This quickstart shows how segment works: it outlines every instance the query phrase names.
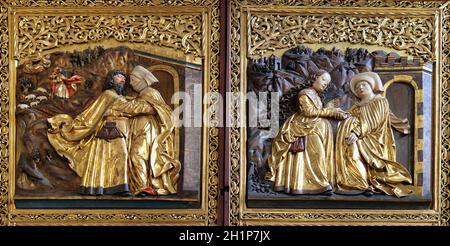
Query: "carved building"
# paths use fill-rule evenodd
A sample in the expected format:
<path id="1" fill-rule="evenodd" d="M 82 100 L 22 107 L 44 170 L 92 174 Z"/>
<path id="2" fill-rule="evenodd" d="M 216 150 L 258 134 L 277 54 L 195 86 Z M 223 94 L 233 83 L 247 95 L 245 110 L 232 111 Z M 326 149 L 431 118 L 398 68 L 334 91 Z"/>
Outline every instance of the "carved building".
<path id="1" fill-rule="evenodd" d="M 399 148 L 403 151 L 397 151 L 397 159 L 400 163 L 404 163 L 413 175 L 413 182 L 416 194 L 431 195 L 430 186 L 431 158 L 432 152 L 430 139 L 432 125 L 431 121 L 432 115 L 432 76 L 433 69 L 430 63 L 426 64 L 418 58 L 410 59 L 406 57 L 389 56 L 375 56 L 375 62 L 373 71 L 378 73 L 384 83 L 386 96 L 391 103 L 391 109 L 393 113 L 409 120 L 411 127 L 411 131 L 409 135 L 403 135 L 397 132 L 394 133 L 398 150 Z"/>

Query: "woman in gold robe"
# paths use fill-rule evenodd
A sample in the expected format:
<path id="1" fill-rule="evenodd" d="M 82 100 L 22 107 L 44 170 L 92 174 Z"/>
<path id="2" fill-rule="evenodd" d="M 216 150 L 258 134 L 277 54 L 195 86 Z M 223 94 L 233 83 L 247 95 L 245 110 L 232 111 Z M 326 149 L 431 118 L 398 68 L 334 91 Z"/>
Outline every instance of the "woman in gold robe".
<path id="1" fill-rule="evenodd" d="M 140 92 L 136 100 L 145 102 L 151 105 L 155 112 L 154 114 L 137 116 L 131 119 L 130 128 L 130 137 L 131 137 L 129 166 L 130 166 L 130 187 L 133 193 L 140 196 L 155 195 L 163 195 L 176 194 L 181 164 L 176 158 L 175 153 L 175 126 L 172 120 L 172 109 L 165 102 L 159 91 L 150 86 L 158 81 L 155 76 L 145 68 L 141 66 L 136 66 L 133 70 L 130 77 L 131 81 L 130 83 L 135 91 Z"/>
<path id="2" fill-rule="evenodd" d="M 391 120 L 393 116 L 390 112 L 388 101 L 380 94 L 383 90 L 381 80 L 377 74 L 372 72 L 364 72 L 353 77 L 350 83 L 351 90 L 360 100 L 357 104 L 352 107 L 349 112 L 351 116 L 339 125 L 337 134 L 335 160 L 336 166 L 337 188 L 337 193 L 348 194 L 364 194 L 370 196 L 374 193 L 383 193 L 399 197 L 411 194 L 411 190 L 409 186 L 412 181 L 410 174 L 401 164 L 396 162 L 395 141 L 393 136 Z"/>
<path id="3" fill-rule="evenodd" d="M 344 120 L 347 116 L 345 112 L 340 109 L 334 108 L 323 108 L 322 102 L 319 94 L 325 91 L 331 80 L 329 73 L 323 70 L 319 71 L 311 75 L 308 82 L 311 83 L 311 87 L 301 90 L 298 95 L 298 103 L 299 109 L 296 113 L 286 120 L 277 136 L 272 143 L 272 153 L 269 159 L 269 171 L 265 178 L 274 182 L 274 190 L 294 194 L 316 194 L 323 193 L 330 195 L 333 188 L 334 173 L 333 166 L 333 136 L 330 122 L 325 118 L 330 117 Z"/>

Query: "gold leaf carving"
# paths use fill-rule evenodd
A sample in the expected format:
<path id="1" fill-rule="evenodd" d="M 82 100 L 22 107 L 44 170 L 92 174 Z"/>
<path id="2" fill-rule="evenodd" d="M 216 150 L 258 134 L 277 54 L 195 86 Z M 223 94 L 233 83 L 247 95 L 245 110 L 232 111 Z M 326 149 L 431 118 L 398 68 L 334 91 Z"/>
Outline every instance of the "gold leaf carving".
<path id="1" fill-rule="evenodd" d="M 61 223 L 78 223 L 89 224 L 93 223 L 97 225 L 100 224 L 123 223 L 129 222 L 138 223 L 175 223 L 190 222 L 205 223 L 205 215 L 199 215 L 167 214 L 133 214 L 123 213 L 99 214 L 92 213 L 88 214 L 10 214 L 12 225 L 19 224 L 38 224 L 43 222 L 47 225 L 50 223 L 56 224 Z"/>
<path id="2" fill-rule="evenodd" d="M 1 96 L 0 105 L 0 225 L 8 225 L 8 177 L 9 153 L 8 149 L 9 135 L 9 84 L 8 77 L 9 79 L 8 62 L 8 38 L 9 40 L 8 31 L 8 9 L 4 6 L 0 5 L 0 36 L 1 42 L 0 65 L 0 98 Z"/>
<path id="3" fill-rule="evenodd" d="M 432 43 L 434 21 L 433 18 L 416 18 L 360 17 L 338 15 L 332 16 L 319 16 L 281 15 L 257 14 L 250 17 L 250 27 L 249 54 L 252 56 L 257 55 L 262 56 L 268 51 L 273 50 L 289 48 L 302 44 L 313 43 L 329 43 L 348 42 L 354 44 L 361 44 L 376 45 L 393 48 L 397 50 L 404 50 L 411 55 L 421 57 L 425 60 L 434 59 Z"/>
<path id="4" fill-rule="evenodd" d="M 52 7 L 83 6 L 91 7 L 114 6 L 118 7 L 125 6 L 174 6 L 208 6 L 211 4 L 211 0 L 50 0 L 52 1 L 44 0 L 10 0 L 12 6 L 31 7 Z"/>
<path id="5" fill-rule="evenodd" d="M 196 56 L 201 56 L 201 51 L 202 35 L 201 31 L 202 19 L 201 15 L 181 15 L 179 16 L 25 16 L 19 17 L 19 43 L 18 41 L 19 56 L 21 59 L 38 51 L 38 52 L 47 50 L 64 45 L 78 44 L 109 39 L 114 39 L 120 42 L 126 42 L 152 44 L 176 49 L 177 50 L 181 49 L 186 53 L 191 53 Z"/>
<path id="6" fill-rule="evenodd" d="M 384 221 L 389 220 L 412 220 L 433 221 L 437 221 L 439 216 L 436 214 L 418 214 L 410 213 L 400 214 L 378 213 L 344 213 L 334 214 L 312 213 L 300 213 L 296 214 L 280 213 L 275 213 L 268 215 L 269 214 L 255 213 L 247 213 L 243 215 L 243 219 L 271 219 L 294 220 L 346 220 L 348 221 L 357 220 Z"/>
<path id="7" fill-rule="evenodd" d="M 442 118 L 441 131 L 441 142 L 442 146 L 441 159 L 441 184 L 440 199 L 441 203 L 440 214 L 440 224 L 442 225 L 449 226 L 450 222 L 450 150 L 450 78 L 450 9 L 448 5 L 443 12 L 443 24 L 442 53 L 442 83 L 441 88 L 442 92 L 441 109 Z"/>
<path id="8" fill-rule="evenodd" d="M 292 0 L 247 0 L 246 4 L 262 5 L 297 6 L 326 6 L 333 7 L 331 6 L 342 7 L 391 7 L 414 8 L 437 8 L 443 5 L 446 1 L 406 1 L 402 0 L 398 1 L 368 0 L 306 0 L 302 1 Z"/>
<path id="9" fill-rule="evenodd" d="M 217 158 L 219 154 L 219 145 L 220 143 L 217 125 L 215 124 L 209 128 L 209 147 L 208 179 L 207 183 L 208 195 L 208 224 L 211 225 L 217 224 L 218 214 L 218 207 L 219 187 L 218 183 L 219 169 Z M 210 56 L 211 60 L 210 69 L 210 80 L 209 91 L 213 93 L 219 93 L 219 52 L 220 54 L 219 45 L 219 35 L 220 25 L 219 18 L 220 20 L 219 8 L 214 8 L 211 12 L 211 21 L 212 19 L 211 28 L 211 51 Z M 211 100 L 209 103 L 208 108 L 212 109 L 210 119 L 215 119 L 218 114 L 220 105 L 217 100 Z M 214 0 L 214 4 L 218 4 L 218 0 Z"/>
<path id="10" fill-rule="evenodd" d="M 231 74 L 230 91 L 236 94 L 242 93 L 242 71 L 241 67 L 242 59 L 251 55 L 255 56 L 264 54 L 263 48 L 295 47 L 302 38 L 310 39 L 313 43 L 342 41 L 367 44 L 374 43 L 386 47 L 404 50 L 410 54 L 418 54 L 425 58 L 435 59 L 432 42 L 438 38 L 439 33 L 433 34 L 436 24 L 432 14 L 425 18 L 418 18 L 408 17 L 407 11 L 418 8 L 435 9 L 443 7 L 447 1 L 403 1 L 381 0 L 308 0 L 303 1 L 287 0 L 247 0 L 243 1 L 232 1 L 231 12 Z M 370 220 L 385 224 L 395 222 L 400 223 L 426 223 L 436 225 L 449 225 L 450 215 L 450 192 L 449 188 L 450 164 L 450 109 L 449 105 L 450 99 L 450 10 L 447 5 L 443 11 L 442 54 L 437 62 L 442 66 L 441 121 L 441 135 L 439 136 L 442 147 L 441 160 L 439 167 L 441 174 L 439 181 L 441 189 L 439 197 L 440 201 L 440 208 L 438 212 L 428 214 L 411 212 L 391 213 L 387 211 L 345 212 L 341 210 L 330 210 L 326 212 L 302 213 L 289 212 L 284 213 L 245 211 L 245 191 L 240 190 L 241 182 L 244 178 L 240 176 L 243 157 L 242 133 L 239 126 L 230 127 L 230 216 L 229 221 L 230 225 L 277 225 L 284 224 L 288 225 L 299 224 L 336 224 L 342 222 L 347 225 L 358 223 L 363 224 Z M 349 15 L 343 16 L 341 7 L 359 7 L 370 12 L 371 7 L 381 8 L 385 7 L 406 13 L 398 17 L 394 14 L 389 14 L 389 18 L 382 18 L 370 20 L 363 15 L 353 16 L 349 10 Z M 286 31 L 302 22 L 294 18 L 303 19 L 309 19 L 319 23 L 308 37 L 300 37 Z M 300 11 L 294 13 L 287 19 L 287 15 L 293 6 L 304 7 L 305 12 L 313 6 L 319 15 L 300 16 L 292 17 Z M 247 7 L 254 8 L 262 8 L 274 10 L 268 14 L 256 16 L 247 15 Z M 241 117 L 240 113 L 242 105 L 236 103 L 231 106 L 230 114 L 233 121 L 239 121 Z M 241 34 L 248 38 L 248 54 L 242 54 L 241 43 L 244 39 Z M 246 14 L 248 18 L 249 29 L 243 32 L 242 19 Z M 317 35 L 317 29 L 328 29 L 328 36 L 322 37 Z M 345 26 L 351 24 L 359 28 L 359 32 L 350 33 L 351 29 Z M 321 7 L 330 7 L 327 14 L 320 16 Z M 330 14 L 334 10 L 340 10 L 340 16 Z M 366 37 L 362 35 L 365 24 L 369 26 L 366 30 Z M 338 27 L 334 33 L 330 29 L 332 25 Z M 284 17 L 278 12 L 281 8 L 284 12 Z M 414 24 L 402 25 L 406 21 Z M 289 30 L 296 33 L 296 27 Z M 379 23 L 382 31 L 377 31 Z M 346 20 L 344 23 L 335 20 Z M 269 41 L 269 45 L 261 41 Z M 382 35 L 379 40 L 377 35 Z M 373 9 L 374 13 L 378 10 Z"/>
<path id="11" fill-rule="evenodd" d="M 209 127 L 206 145 L 208 146 L 205 184 L 207 188 L 206 197 L 206 211 L 200 214 L 181 211 L 179 214 L 149 214 L 130 211 L 120 213 L 116 211 L 102 212 L 87 210 L 81 214 L 68 210 L 55 211 L 49 210 L 45 213 L 16 213 L 8 208 L 9 197 L 9 181 L 10 122 L 9 88 L 15 88 L 8 82 L 13 81 L 9 74 L 9 39 L 15 41 L 15 57 L 23 58 L 38 51 L 48 50 L 59 46 L 100 41 L 110 38 L 122 42 L 137 42 L 167 47 L 183 51 L 198 57 L 208 57 L 208 71 L 204 73 L 208 79 L 206 85 L 209 92 L 218 92 L 219 84 L 219 5 L 218 0 L 123 0 L 116 1 L 106 0 L 11 0 L 0 3 L 0 35 L 2 49 L 0 59 L 0 117 L 0 225 L 30 224 L 35 225 L 60 225 L 75 224 L 84 220 L 96 225 L 137 223 L 142 224 L 160 224 L 177 223 L 212 225 L 217 224 L 218 214 L 218 154 L 219 138 L 217 126 Z M 142 14 L 132 14 L 112 16 L 108 7 L 138 7 L 141 6 L 167 6 L 168 11 L 177 6 L 198 7 L 190 13 L 175 11 L 170 16 L 154 14 L 146 16 Z M 63 7 L 74 7 L 89 10 L 90 7 L 106 7 L 98 9 L 98 15 L 74 16 Z M 29 7 L 47 8 L 44 16 L 21 14 L 17 7 L 25 9 Z M 8 24 L 8 15 L 11 11 L 17 14 L 17 28 L 11 28 L 11 34 Z M 218 111 L 218 101 L 211 101 L 208 106 L 214 109 L 212 119 Z M 58 14 L 53 14 L 51 7 L 58 7 Z"/>

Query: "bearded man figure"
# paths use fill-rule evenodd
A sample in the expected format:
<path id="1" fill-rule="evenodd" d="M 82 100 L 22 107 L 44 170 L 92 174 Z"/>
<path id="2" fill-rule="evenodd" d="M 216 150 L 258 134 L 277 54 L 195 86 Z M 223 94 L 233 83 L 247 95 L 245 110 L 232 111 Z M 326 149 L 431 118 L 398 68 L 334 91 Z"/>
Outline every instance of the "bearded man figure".
<path id="1" fill-rule="evenodd" d="M 151 114 L 155 111 L 146 101 L 128 100 L 124 97 L 124 85 L 126 81 L 125 73 L 119 70 L 113 70 L 108 73 L 103 90 L 99 97 L 80 114 L 74 118 L 66 114 L 56 115 L 48 119 L 49 126 L 48 135 L 49 141 L 58 154 L 68 159 L 70 167 L 82 178 L 80 193 L 88 195 L 111 195 L 130 196 L 131 194 L 128 182 L 128 167 L 127 163 L 129 158 L 128 148 L 129 118 L 140 115 Z M 115 113 L 119 108 L 122 114 Z"/>

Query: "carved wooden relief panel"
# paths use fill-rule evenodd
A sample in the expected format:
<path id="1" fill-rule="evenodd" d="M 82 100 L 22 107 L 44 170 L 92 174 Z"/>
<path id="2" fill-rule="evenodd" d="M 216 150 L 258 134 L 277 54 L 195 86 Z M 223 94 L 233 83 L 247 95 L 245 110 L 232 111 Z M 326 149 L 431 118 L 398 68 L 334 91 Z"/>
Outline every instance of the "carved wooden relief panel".
<path id="1" fill-rule="evenodd" d="M 448 44 L 446 29 L 447 4 L 442 1 L 427 2 L 385 1 L 232 1 L 231 57 L 231 90 L 234 95 L 230 112 L 234 120 L 230 133 L 230 225 L 307 225 L 426 224 L 448 224 L 447 180 L 448 172 L 447 140 L 448 124 L 442 121 L 448 114 L 445 104 L 447 100 L 446 51 Z"/>
<path id="2" fill-rule="evenodd" d="M 204 94 L 218 91 L 219 1 L 8 1 L 1 4 L 2 48 L 1 70 L 2 112 L 1 177 L 0 225 L 53 225 L 88 224 L 105 225 L 136 224 L 164 224 L 213 225 L 218 223 L 218 135 L 216 125 L 203 126 L 191 124 L 193 115 L 175 118 L 187 110 L 201 114 L 208 108 L 214 117 L 217 106 L 214 101 L 202 101 Z"/>
<path id="3" fill-rule="evenodd" d="M 47 1 L 33 0 L 7 0 L 0 3 L 0 225 L 386 225 L 449 225 L 449 99 L 450 13 L 448 1 L 347 0 L 240 0 L 140 0 L 136 1 L 76 0 Z"/>

